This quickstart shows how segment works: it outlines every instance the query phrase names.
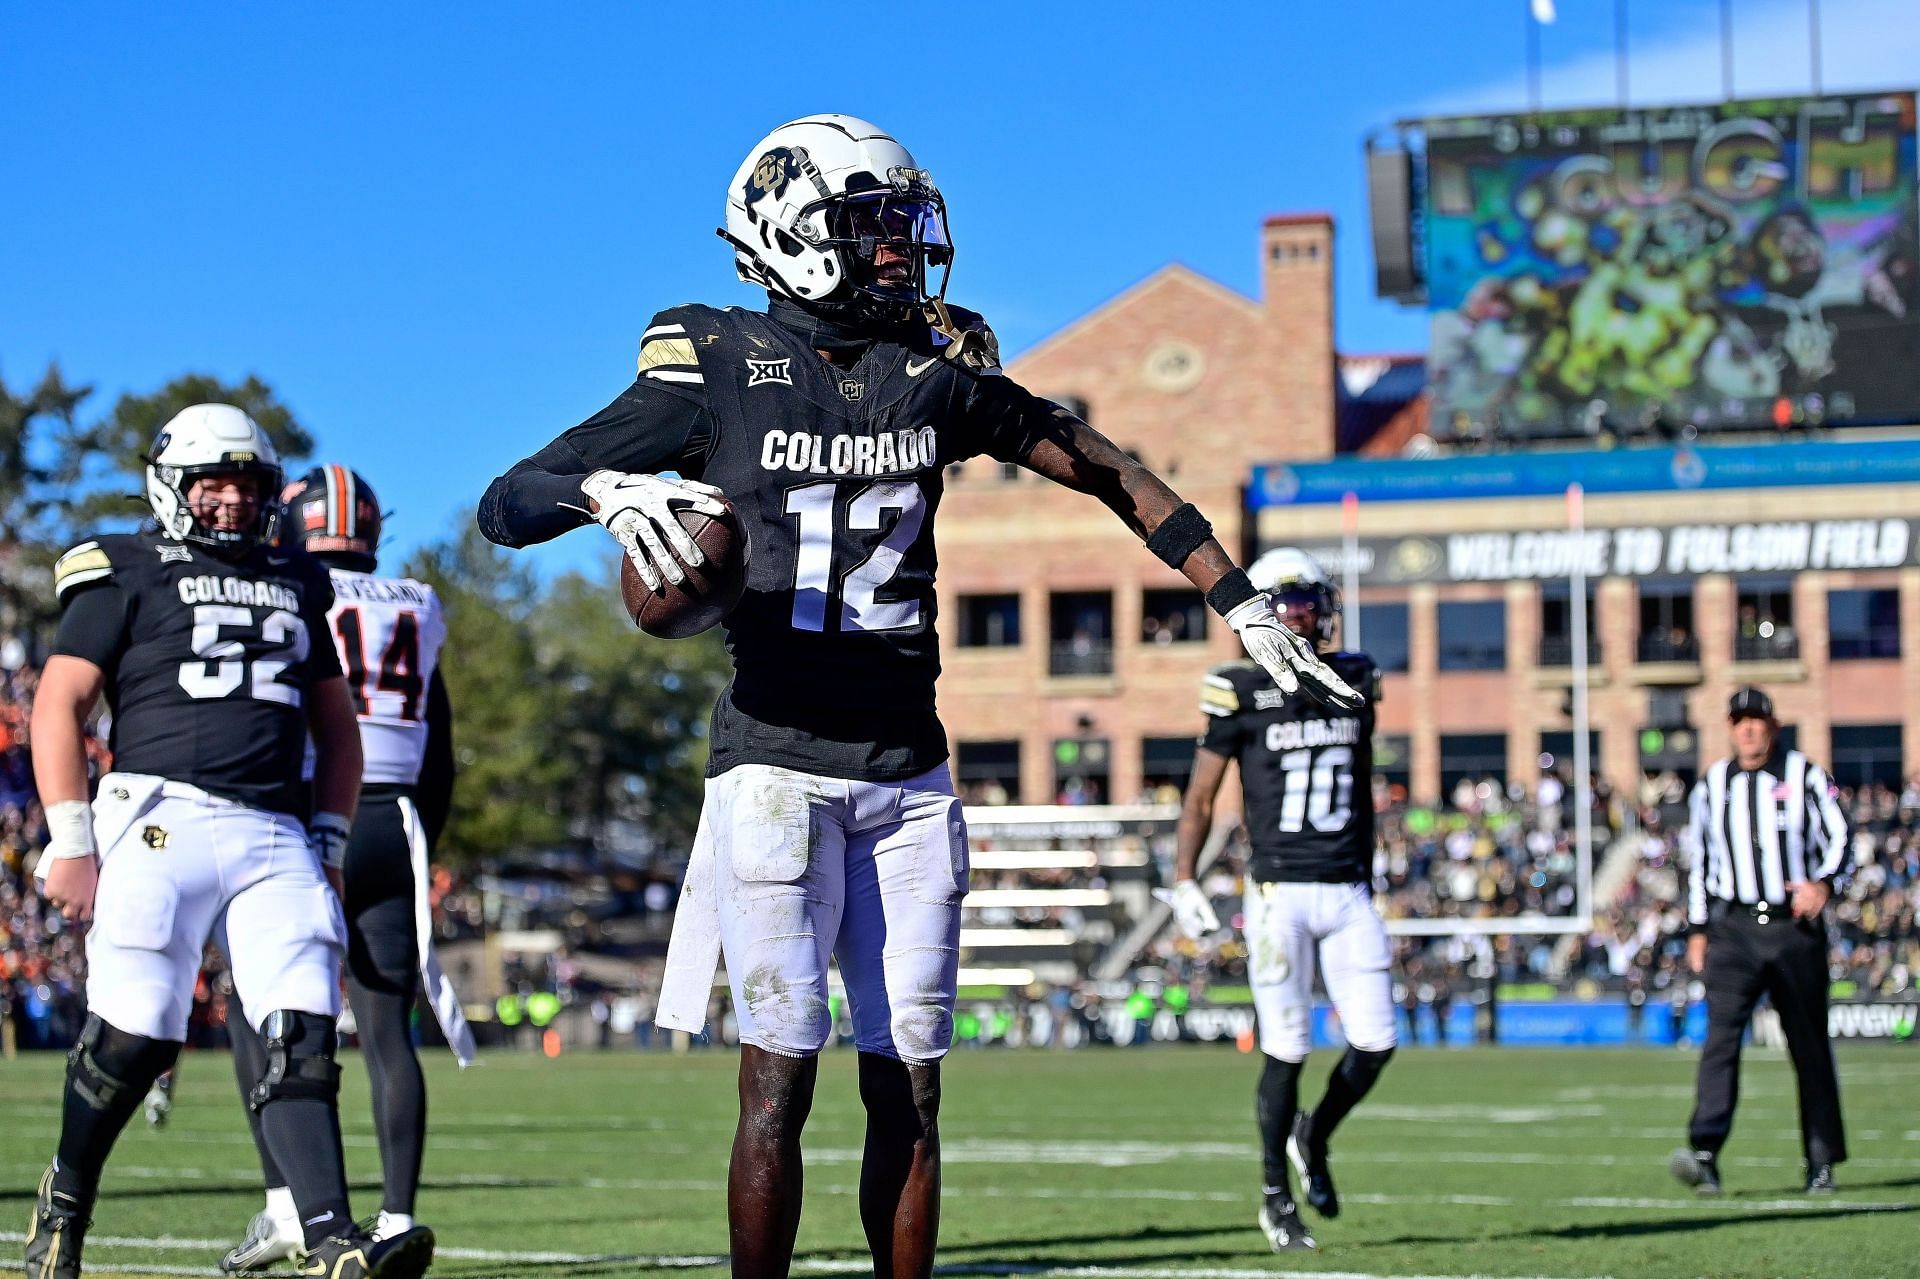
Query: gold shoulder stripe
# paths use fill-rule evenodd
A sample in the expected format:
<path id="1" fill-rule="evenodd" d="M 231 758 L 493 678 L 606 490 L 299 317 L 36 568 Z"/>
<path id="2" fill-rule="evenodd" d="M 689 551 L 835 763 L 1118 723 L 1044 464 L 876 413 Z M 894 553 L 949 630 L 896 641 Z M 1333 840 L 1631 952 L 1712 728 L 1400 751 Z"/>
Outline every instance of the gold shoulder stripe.
<path id="1" fill-rule="evenodd" d="M 1204 677 L 1200 694 L 1200 708 L 1204 713 L 1221 716 L 1234 714 L 1241 708 L 1238 694 L 1229 681 L 1217 676 L 1211 675 Z"/>
<path id="2" fill-rule="evenodd" d="M 663 337 L 643 342 L 638 358 L 636 375 L 645 374 L 649 369 L 664 365 L 687 366 L 698 367 L 698 359 L 692 341 L 684 337 L 671 338 Z"/>
<path id="3" fill-rule="evenodd" d="M 55 594 L 63 594 L 72 587 L 110 576 L 112 571 L 111 563 L 105 551 L 93 542 L 87 542 L 73 548 L 61 556 L 54 566 Z"/>

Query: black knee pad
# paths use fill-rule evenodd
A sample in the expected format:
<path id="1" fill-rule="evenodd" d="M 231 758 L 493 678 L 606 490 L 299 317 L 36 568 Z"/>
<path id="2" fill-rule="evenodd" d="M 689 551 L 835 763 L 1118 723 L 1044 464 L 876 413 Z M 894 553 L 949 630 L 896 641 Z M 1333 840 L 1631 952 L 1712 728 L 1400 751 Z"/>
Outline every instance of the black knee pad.
<path id="1" fill-rule="evenodd" d="M 119 1030 L 104 1022 L 98 1015 L 89 1014 L 80 1036 L 68 1053 L 69 1075 L 74 1091 L 93 1111 L 111 1111 L 129 1092 L 142 1097 L 155 1079 L 173 1064 L 181 1046 L 180 1042 L 152 1039 Z"/>
<path id="2" fill-rule="evenodd" d="M 1366 1050 L 1349 1047 L 1340 1068 L 1359 1089 L 1364 1090 L 1371 1087 L 1394 1053 L 1393 1048 L 1377 1051 Z"/>
<path id="3" fill-rule="evenodd" d="M 333 1018 L 301 1011 L 276 1010 L 268 1015 L 261 1030 L 267 1061 L 261 1077 L 248 1094 L 249 1109 L 257 1111 L 274 1100 L 297 1099 L 333 1103 L 337 1098 L 341 1070 L 334 1059 L 338 1039 Z"/>

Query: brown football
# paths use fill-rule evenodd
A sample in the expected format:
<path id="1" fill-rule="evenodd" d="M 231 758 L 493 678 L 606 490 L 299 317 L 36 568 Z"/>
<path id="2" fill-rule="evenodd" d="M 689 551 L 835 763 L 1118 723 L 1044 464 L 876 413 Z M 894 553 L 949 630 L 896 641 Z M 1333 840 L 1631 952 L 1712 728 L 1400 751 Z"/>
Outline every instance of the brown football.
<path id="1" fill-rule="evenodd" d="M 640 578 L 631 558 L 621 555 L 620 590 L 629 615 L 642 631 L 659 638 L 676 639 L 694 636 L 718 624 L 739 601 L 747 584 L 747 544 L 735 510 L 729 502 L 724 513 L 714 518 L 687 508 L 678 509 L 677 518 L 706 558 L 703 566 L 688 568 L 683 583 L 664 582 L 660 591 L 650 590 Z"/>

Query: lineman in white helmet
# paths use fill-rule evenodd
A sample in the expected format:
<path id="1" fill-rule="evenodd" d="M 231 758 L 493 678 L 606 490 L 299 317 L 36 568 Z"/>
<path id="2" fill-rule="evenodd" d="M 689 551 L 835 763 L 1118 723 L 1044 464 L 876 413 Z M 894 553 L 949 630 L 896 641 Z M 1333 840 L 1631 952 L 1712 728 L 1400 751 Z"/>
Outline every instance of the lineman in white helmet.
<path id="1" fill-rule="evenodd" d="M 76 1279 L 101 1172 L 115 1138 L 184 1042 L 203 948 L 213 938 L 227 951 L 237 993 L 265 1045 L 266 1066 L 246 1098 L 288 1180 L 301 1224 L 302 1272 L 334 1279 L 413 1279 L 431 1263 L 434 1240 L 423 1228 L 375 1242 L 350 1214 L 337 1111 L 336 1021 L 345 937 L 337 881 L 360 791 L 362 755 L 354 705 L 327 624 L 334 593 L 326 571 L 308 557 L 270 547 L 281 470 L 266 434 L 239 408 L 211 403 L 185 409 L 160 430 L 150 454 L 146 488 L 157 528 L 85 540 L 56 561 L 53 584 L 63 612 L 33 708 L 34 777 L 47 814 L 50 841 L 38 865 L 47 898 L 69 921 L 94 920 L 87 937 L 89 1017 L 69 1058 L 58 1152 L 42 1181 L 25 1243 L 27 1273 L 39 1279 Z M 89 798 L 85 728 L 103 692 L 112 708 L 112 767 Z M 302 768 L 310 739 L 315 760 L 310 781 Z"/>
<path id="2" fill-rule="evenodd" d="M 1287 629 L 1222 548 L 1202 514 L 1085 423 L 1004 377 L 984 320 L 942 300 L 952 250 L 942 197 L 925 169 L 892 137 L 865 120 L 828 114 L 786 123 L 753 148 L 727 188 L 725 230 L 740 277 L 767 290 L 766 311 L 681 305 L 655 315 L 642 334 L 636 381 L 607 409 L 516 465 L 491 485 L 478 511 L 481 530 L 501 545 L 527 546 L 597 520 L 619 540 L 647 584 L 680 580 L 700 554 L 681 530 L 676 509 L 718 510 L 722 492 L 737 511 L 752 549 L 748 591 L 725 623 L 735 677 L 714 710 L 705 802 L 676 922 L 658 1023 L 701 1031 L 717 957 L 724 953 L 744 1047 L 729 1202 L 735 1276 L 786 1276 L 800 1212 L 799 1145 L 821 1050 L 831 1033 L 826 972 L 836 958 L 848 992 L 869 1129 L 860 1208 L 879 1276 L 923 1277 L 931 1270 L 938 1220 L 940 1063 L 952 1041 L 961 899 L 967 890 L 967 844 L 935 704 L 934 517 L 947 467 L 983 452 L 1102 499 L 1164 561 L 1188 575 L 1282 685 L 1356 705 L 1361 699 Z"/>
<path id="3" fill-rule="evenodd" d="M 1371 903 L 1374 826 L 1370 783 L 1379 671 L 1364 653 L 1328 653 L 1325 661 L 1351 685 L 1370 692 L 1369 705 L 1334 709 L 1276 688 L 1268 673 L 1250 662 L 1228 663 L 1205 676 L 1200 697 L 1205 723 L 1179 822 L 1172 903 L 1179 928 L 1197 940 L 1221 928 L 1211 900 L 1197 882 L 1199 853 L 1213 824 L 1214 803 L 1229 763 L 1239 764 L 1250 850 L 1244 901 L 1248 955 L 1263 1059 L 1256 1109 L 1263 1150 L 1263 1190 L 1258 1222 L 1275 1251 L 1315 1248 L 1315 1240 L 1300 1219 L 1289 1185 L 1288 1163 L 1298 1170 L 1308 1203 L 1328 1219 L 1341 1210 L 1327 1160 L 1328 1138 L 1355 1103 L 1371 1088 L 1396 1045 L 1386 932 Z M 1247 572 L 1256 586 L 1271 594 L 1288 628 L 1324 652 L 1332 648 L 1340 595 L 1319 563 L 1297 548 L 1283 547 L 1261 556 Z M 1312 983 L 1316 959 L 1348 1045 L 1318 1106 L 1310 1113 L 1297 1107 L 1299 1072 L 1311 1046 Z"/>

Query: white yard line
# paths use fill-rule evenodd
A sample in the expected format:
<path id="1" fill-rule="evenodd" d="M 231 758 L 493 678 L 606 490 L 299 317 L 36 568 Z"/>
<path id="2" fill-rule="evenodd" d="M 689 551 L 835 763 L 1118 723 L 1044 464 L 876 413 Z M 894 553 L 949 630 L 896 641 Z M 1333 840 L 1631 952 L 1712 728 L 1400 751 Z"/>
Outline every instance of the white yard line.
<path id="1" fill-rule="evenodd" d="M 1095 1263 L 1077 1264 L 1030 1262 L 962 1261 L 936 1266 L 936 1275 L 1030 1276 L 1034 1279 L 1496 1279 L 1487 1275 L 1393 1275 L 1359 1271 L 1294 1271 L 1265 1268 L 1108 1266 Z M 722 1267 L 728 1259 L 715 1255 L 578 1254 L 574 1253 L 448 1248 L 436 1248 L 438 1258 L 489 1261 L 508 1264 L 561 1265 L 629 1264 L 647 1269 L 701 1269 Z M 148 1239 L 106 1236 L 88 1240 L 95 1246 L 170 1248 L 224 1247 L 226 1242 L 167 1238 Z M 110 1262 L 106 1268 L 128 1273 L 189 1276 L 220 1276 L 218 1268 Z M 870 1273 L 871 1261 L 799 1260 L 793 1264 L 796 1272 L 827 1275 Z M 0 1242 L 23 1243 L 24 1234 L 0 1231 Z M 7 1270 L 24 1270 L 23 1263 L 8 1262 Z M 1521 1279 L 1549 1279 L 1544 1276 L 1528 1276 Z"/>

